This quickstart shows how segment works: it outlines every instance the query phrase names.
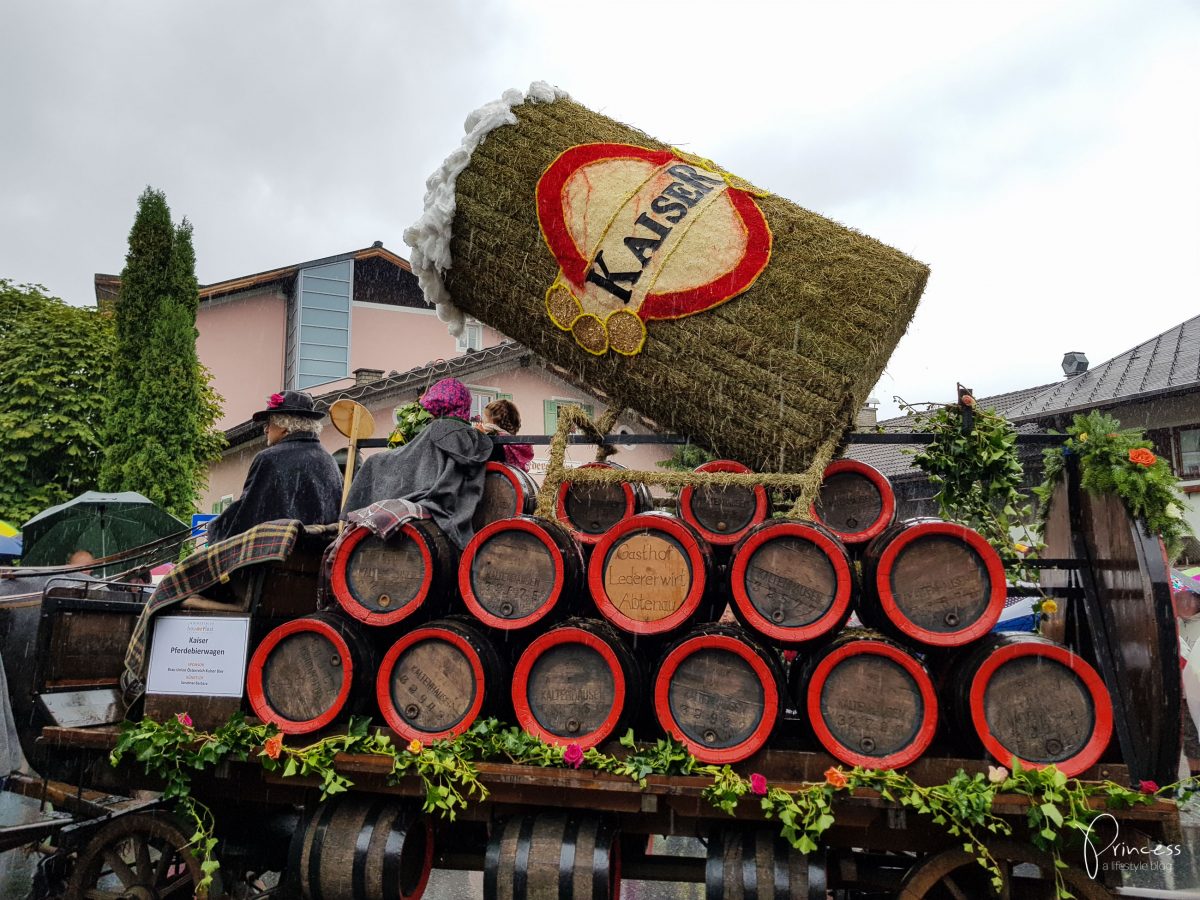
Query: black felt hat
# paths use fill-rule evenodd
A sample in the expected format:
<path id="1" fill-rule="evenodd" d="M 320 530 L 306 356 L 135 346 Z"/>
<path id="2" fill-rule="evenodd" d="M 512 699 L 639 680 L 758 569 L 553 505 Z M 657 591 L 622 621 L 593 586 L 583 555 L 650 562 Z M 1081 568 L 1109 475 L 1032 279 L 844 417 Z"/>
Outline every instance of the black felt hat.
<path id="1" fill-rule="evenodd" d="M 306 392 L 288 390 L 281 393 L 274 394 L 269 398 L 267 409 L 255 412 L 251 418 L 255 421 L 262 421 L 272 415 L 291 415 L 314 419 L 323 419 L 326 413 L 315 409 L 312 396 Z"/>

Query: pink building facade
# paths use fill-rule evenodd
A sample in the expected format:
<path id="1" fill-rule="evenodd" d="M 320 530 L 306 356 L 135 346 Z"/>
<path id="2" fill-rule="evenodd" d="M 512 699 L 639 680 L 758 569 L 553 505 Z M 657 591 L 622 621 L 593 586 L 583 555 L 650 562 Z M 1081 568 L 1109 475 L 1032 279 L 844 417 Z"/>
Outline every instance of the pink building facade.
<path id="1" fill-rule="evenodd" d="M 392 431 L 392 409 L 416 398 L 430 381 L 451 374 L 470 386 L 477 411 L 496 397 L 510 397 L 522 413 L 524 435 L 553 433 L 559 407 L 576 402 L 597 417 L 606 410 L 603 403 L 552 374 L 536 356 L 493 330 L 473 321 L 457 340 L 426 304 L 406 261 L 377 244 L 367 249 L 204 286 L 197 318 L 197 351 L 225 405 L 219 427 L 225 430 L 231 446 L 210 469 L 199 512 L 218 511 L 238 496 L 253 456 L 265 446 L 262 434 L 249 420 L 272 393 L 286 388 L 307 390 L 325 404 L 345 395 L 364 403 L 375 418 L 375 436 L 384 437 Z M 650 468 L 671 454 L 669 445 L 622 446 L 614 460 L 630 468 Z M 346 447 L 346 440 L 327 421 L 322 441 L 332 452 Z M 578 445 L 568 449 L 569 466 L 594 459 L 594 447 Z M 549 447 L 539 446 L 531 470 L 536 476 L 543 470 Z M 633 419 L 618 424 L 618 432 L 646 433 Z"/>

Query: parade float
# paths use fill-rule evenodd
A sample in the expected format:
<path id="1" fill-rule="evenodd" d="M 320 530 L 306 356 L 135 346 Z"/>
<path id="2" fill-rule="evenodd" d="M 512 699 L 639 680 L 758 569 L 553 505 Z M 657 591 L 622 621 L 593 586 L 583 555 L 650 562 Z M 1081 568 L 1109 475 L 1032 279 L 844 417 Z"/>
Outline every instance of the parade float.
<path id="1" fill-rule="evenodd" d="M 611 408 L 600 422 L 568 409 L 548 443 L 548 468 L 540 486 L 518 469 L 490 462 L 471 541 L 461 552 L 427 520 L 406 523 L 385 538 L 363 530 L 278 525 L 204 549 L 178 566 L 153 593 L 59 575 L 44 587 L 0 599 L 15 725 L 41 778 L 15 774 L 7 787 L 66 812 L 0 830 L 6 847 L 43 840 L 40 892 L 81 897 L 171 897 L 199 889 L 236 896 L 420 897 L 432 867 L 482 870 L 485 897 L 618 897 L 622 880 L 703 882 L 707 897 L 1112 896 L 1083 836 L 1101 811 L 1119 823 L 1122 844 L 1156 853 L 1178 838 L 1174 792 L 1181 722 L 1175 626 L 1163 545 L 1118 497 L 1081 490 L 1078 457 L 1069 457 L 1047 495 L 1039 593 L 1053 625 L 1042 636 L 993 631 L 1014 588 L 997 548 L 971 527 L 939 518 L 898 521 L 891 483 L 871 467 L 841 457 L 858 410 L 914 313 L 928 269 L 901 253 L 535 84 L 471 115 L 463 144 L 429 180 L 425 215 L 405 234 L 427 298 L 454 330 L 469 314 L 526 345 Z M 621 409 L 667 433 L 684 434 L 723 457 L 692 472 L 625 470 L 614 462 L 608 433 Z M 563 462 L 568 442 L 593 442 L 598 460 L 569 471 Z M 700 838 L 700 854 L 663 852 L 662 837 Z M 11 572 L 10 585 L 29 584 L 39 573 Z"/>

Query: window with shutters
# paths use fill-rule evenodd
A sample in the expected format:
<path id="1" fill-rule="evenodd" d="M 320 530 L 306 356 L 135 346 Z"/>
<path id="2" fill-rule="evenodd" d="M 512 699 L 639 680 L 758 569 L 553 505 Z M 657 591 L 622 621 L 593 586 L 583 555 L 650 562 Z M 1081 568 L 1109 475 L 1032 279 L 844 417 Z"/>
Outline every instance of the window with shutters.
<path id="1" fill-rule="evenodd" d="M 579 405 L 589 418 L 594 418 L 594 408 L 592 404 L 577 400 L 557 398 L 544 401 L 544 418 L 545 434 L 552 435 L 557 431 L 559 410 L 572 405 Z"/>

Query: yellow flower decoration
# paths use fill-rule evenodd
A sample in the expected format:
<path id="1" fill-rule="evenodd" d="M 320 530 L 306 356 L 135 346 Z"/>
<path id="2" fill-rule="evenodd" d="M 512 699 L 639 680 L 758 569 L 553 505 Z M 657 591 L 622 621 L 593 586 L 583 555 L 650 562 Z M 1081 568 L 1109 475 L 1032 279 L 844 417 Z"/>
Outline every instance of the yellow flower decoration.
<path id="1" fill-rule="evenodd" d="M 1081 433 L 1078 437 L 1078 441 L 1082 443 L 1088 440 L 1088 433 Z"/>
<path id="2" fill-rule="evenodd" d="M 418 739 L 414 739 L 408 744 L 407 749 L 409 753 L 416 754 L 422 753 L 423 748 L 422 744 Z"/>
<path id="3" fill-rule="evenodd" d="M 1040 605 L 1040 610 L 1043 614 L 1052 615 L 1058 611 L 1058 603 L 1052 598 L 1045 598 Z"/>

